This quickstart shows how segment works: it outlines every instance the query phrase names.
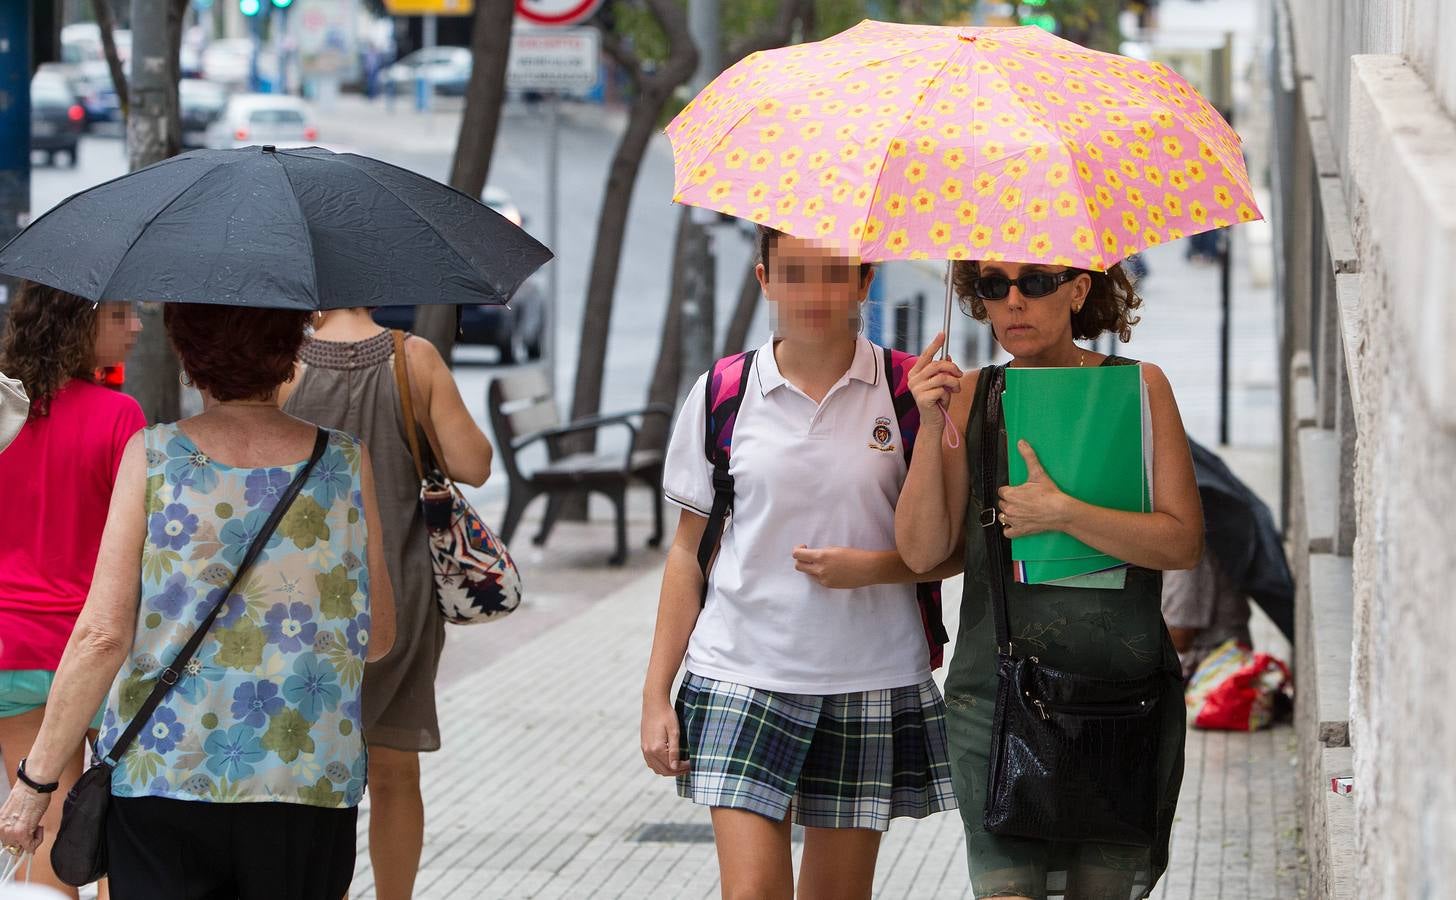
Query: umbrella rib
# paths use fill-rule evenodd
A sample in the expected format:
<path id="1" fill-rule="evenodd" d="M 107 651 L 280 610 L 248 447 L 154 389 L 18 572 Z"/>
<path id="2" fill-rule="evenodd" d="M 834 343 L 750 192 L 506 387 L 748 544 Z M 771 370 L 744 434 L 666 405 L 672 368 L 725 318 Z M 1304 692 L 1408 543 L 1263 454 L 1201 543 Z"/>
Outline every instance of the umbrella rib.
<path id="1" fill-rule="evenodd" d="M 308 248 L 308 257 L 311 271 L 314 294 L 318 309 L 322 309 L 323 301 L 321 287 L 318 280 L 316 252 L 308 219 L 304 213 L 300 204 L 289 172 L 275 153 L 274 162 L 281 170 L 288 187 L 288 193 L 295 206 Z"/>
<path id="2" fill-rule="evenodd" d="M 364 168 L 350 163 L 345 163 L 376 184 L 379 188 L 406 208 L 440 238 L 442 244 L 449 248 L 458 261 L 464 265 L 467 271 L 479 276 L 481 274 L 471 262 L 427 219 L 410 203 Z M 493 293 L 499 296 L 499 292 L 489 278 L 485 278 Z M 505 298 L 500 305 L 510 308 L 509 298 Z M 469 194 L 459 193 L 468 198 Z"/>
<path id="3" fill-rule="evenodd" d="M 205 178 L 233 163 L 231 161 L 211 167 L 200 174 L 191 182 L 181 189 L 140 227 L 130 241 L 95 298 L 87 298 L 100 303 L 105 297 L 107 290 L 136 244 L 147 230 L 184 195 Z"/>

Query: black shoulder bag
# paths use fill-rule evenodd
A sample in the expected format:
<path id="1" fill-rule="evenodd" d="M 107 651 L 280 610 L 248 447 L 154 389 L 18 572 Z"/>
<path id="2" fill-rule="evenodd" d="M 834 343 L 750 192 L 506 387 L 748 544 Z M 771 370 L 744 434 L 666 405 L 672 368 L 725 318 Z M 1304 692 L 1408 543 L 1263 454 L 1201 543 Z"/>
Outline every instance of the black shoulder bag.
<path id="1" fill-rule="evenodd" d="M 1010 634 L 1006 588 L 1007 542 L 997 518 L 998 450 L 1004 445 L 1001 400 L 1005 369 L 993 366 L 983 369 L 985 416 L 981 441 L 982 509 L 979 523 L 985 535 L 992 611 L 996 636 L 998 679 L 983 824 L 992 834 L 1061 841 L 1094 841 L 1147 847 L 1157 842 L 1159 792 L 1155 770 L 1161 730 L 1160 705 L 1172 676 L 1160 669 L 1138 679 L 1114 680 L 1089 677 L 1043 666 L 1035 656 L 1019 656 Z"/>
<path id="2" fill-rule="evenodd" d="M 320 427 L 310 458 L 288 486 L 250 546 L 219 600 L 169 665 L 161 671 L 151 693 L 105 757 L 96 759 L 69 792 L 64 804 L 62 819 L 51 852 L 52 867 L 60 881 L 79 887 L 104 877 L 107 871 L 106 822 L 110 802 L 113 770 L 171 688 L 176 684 L 235 588 L 255 561 L 327 447 L 330 432 Z"/>

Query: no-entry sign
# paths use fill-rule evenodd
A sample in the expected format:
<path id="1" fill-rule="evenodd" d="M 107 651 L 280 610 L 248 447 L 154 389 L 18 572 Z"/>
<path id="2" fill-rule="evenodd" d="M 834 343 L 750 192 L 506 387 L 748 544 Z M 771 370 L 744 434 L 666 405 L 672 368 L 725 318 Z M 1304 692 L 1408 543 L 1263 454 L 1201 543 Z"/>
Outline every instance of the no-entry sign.
<path id="1" fill-rule="evenodd" d="M 601 4 L 603 0 L 516 0 L 516 16 L 526 23 L 539 26 L 567 26 L 577 24 L 591 17 Z"/>

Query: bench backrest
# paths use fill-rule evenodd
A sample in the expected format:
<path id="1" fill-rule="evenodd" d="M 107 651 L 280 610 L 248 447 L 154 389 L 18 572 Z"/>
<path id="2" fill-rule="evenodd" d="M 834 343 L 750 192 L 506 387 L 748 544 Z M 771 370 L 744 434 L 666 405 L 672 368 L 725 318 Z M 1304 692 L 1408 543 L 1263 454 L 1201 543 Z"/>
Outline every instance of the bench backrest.
<path id="1" fill-rule="evenodd" d="M 541 368 L 533 368 L 494 379 L 489 386 L 487 398 L 488 410 L 497 441 L 496 449 L 511 478 L 522 478 L 513 444 L 520 437 L 558 426 L 561 422 L 549 380 Z"/>

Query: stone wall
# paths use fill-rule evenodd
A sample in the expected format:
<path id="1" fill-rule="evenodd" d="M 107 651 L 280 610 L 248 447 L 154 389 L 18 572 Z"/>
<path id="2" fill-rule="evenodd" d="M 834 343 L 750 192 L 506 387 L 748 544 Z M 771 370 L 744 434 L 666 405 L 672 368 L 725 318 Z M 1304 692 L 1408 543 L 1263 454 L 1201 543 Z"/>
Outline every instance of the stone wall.
<path id="1" fill-rule="evenodd" d="M 1360 302 L 1364 330 L 1361 344 L 1357 532 L 1355 551 L 1354 655 L 1351 726 L 1355 765 L 1360 897 L 1456 897 L 1449 867 L 1456 854 L 1456 666 L 1456 610 L 1450 587 L 1456 566 L 1456 282 L 1442 271 L 1456 256 L 1456 123 L 1444 113 L 1425 77 L 1400 56 L 1358 56 L 1352 61 L 1350 167 L 1346 184 L 1361 267 Z"/>
<path id="2" fill-rule="evenodd" d="M 1293 114 L 1274 124 L 1279 137 L 1283 227 L 1281 258 L 1289 428 L 1286 452 L 1295 483 L 1288 510 L 1300 586 L 1301 750 L 1313 896 L 1456 898 L 1450 866 L 1456 855 L 1456 609 L 1448 585 L 1456 568 L 1456 275 L 1456 53 L 1456 4 L 1445 0 L 1278 0 L 1297 73 Z M 1329 794 L 1327 775 L 1355 773 L 1354 802 Z"/>

